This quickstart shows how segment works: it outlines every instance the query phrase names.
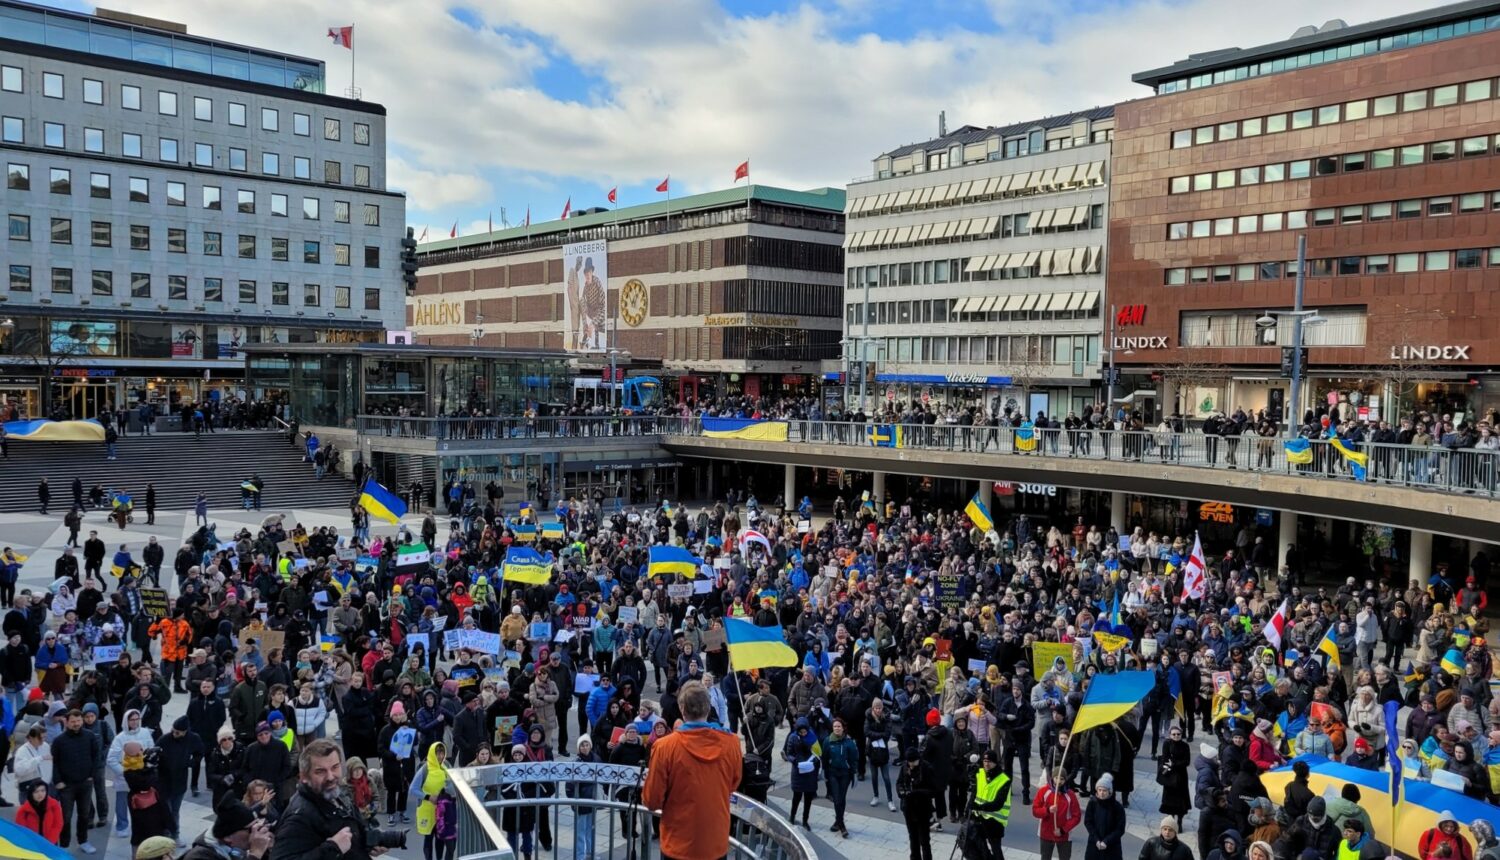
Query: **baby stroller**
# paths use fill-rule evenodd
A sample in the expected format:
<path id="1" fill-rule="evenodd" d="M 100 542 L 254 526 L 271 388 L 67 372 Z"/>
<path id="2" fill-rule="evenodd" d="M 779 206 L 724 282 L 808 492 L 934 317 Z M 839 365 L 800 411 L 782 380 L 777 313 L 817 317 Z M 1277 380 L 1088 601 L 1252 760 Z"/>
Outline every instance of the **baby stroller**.
<path id="1" fill-rule="evenodd" d="M 130 496 L 123 493 L 112 493 L 110 497 L 111 509 L 110 518 L 115 521 L 122 531 L 126 528 L 127 523 L 133 523 L 133 504 Z"/>

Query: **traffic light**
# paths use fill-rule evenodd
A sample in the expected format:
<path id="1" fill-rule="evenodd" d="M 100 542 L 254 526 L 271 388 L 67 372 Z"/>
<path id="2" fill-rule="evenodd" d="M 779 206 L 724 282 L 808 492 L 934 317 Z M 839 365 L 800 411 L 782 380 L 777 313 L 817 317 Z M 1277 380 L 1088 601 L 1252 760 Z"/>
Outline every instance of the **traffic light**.
<path id="1" fill-rule="evenodd" d="M 418 265 L 416 255 L 417 243 L 414 234 L 414 228 L 408 226 L 405 237 L 401 240 L 401 268 L 406 296 L 414 295 L 416 291 Z"/>

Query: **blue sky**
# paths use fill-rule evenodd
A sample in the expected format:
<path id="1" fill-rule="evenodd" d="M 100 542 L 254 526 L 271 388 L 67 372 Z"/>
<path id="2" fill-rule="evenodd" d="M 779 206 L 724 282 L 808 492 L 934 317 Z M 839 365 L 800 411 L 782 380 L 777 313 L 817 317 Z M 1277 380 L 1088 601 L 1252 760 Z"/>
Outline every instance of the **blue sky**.
<path id="1" fill-rule="evenodd" d="M 557 218 L 569 197 L 575 208 L 604 204 L 608 189 L 618 186 L 621 205 L 662 199 L 653 187 L 670 174 L 674 196 L 728 187 L 735 165 L 749 159 L 754 182 L 800 188 L 844 184 L 871 173 L 871 160 L 882 151 L 936 135 L 938 111 L 946 111 L 949 127 L 1011 123 L 1146 96 L 1129 75 L 1180 60 L 1188 53 L 1285 39 L 1297 26 L 1339 17 L 1356 24 L 1433 5 L 1416 0 L 1272 0 L 1248 4 L 1214 0 L 530 0 L 341 0 L 126 0 L 119 9 L 185 23 L 193 33 L 325 59 L 330 93 L 348 86 L 348 53 L 326 40 L 326 27 L 354 23 L 360 88 L 388 110 L 388 186 L 408 193 L 408 224 L 443 239 L 455 222 L 463 235 L 483 230 L 489 218 L 519 223 L 530 206 L 533 223 Z"/>

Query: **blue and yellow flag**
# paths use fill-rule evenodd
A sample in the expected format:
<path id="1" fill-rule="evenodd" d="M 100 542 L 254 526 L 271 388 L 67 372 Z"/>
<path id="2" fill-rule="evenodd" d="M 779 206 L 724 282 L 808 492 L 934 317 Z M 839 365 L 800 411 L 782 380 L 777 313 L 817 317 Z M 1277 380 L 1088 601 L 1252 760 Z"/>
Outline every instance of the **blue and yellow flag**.
<path id="1" fill-rule="evenodd" d="M 1072 729 L 1073 735 L 1091 728 L 1107 724 L 1129 712 L 1149 695 L 1155 683 L 1154 673 L 1146 671 L 1129 671 L 1110 675 L 1095 675 L 1091 681 L 1083 702 L 1078 711 Z"/>
<path id="2" fill-rule="evenodd" d="M 534 524 L 529 523 L 511 522 L 510 527 L 515 541 L 526 543 L 534 542 L 538 536 L 538 527 Z"/>
<path id="3" fill-rule="evenodd" d="M 1309 464 L 1313 462 L 1314 456 L 1310 440 L 1299 437 L 1282 442 L 1287 461 L 1292 464 Z"/>
<path id="4" fill-rule="evenodd" d="M 1456 648 L 1449 648 L 1441 659 L 1440 665 L 1443 670 L 1459 679 L 1465 675 L 1466 661 L 1461 652 Z"/>
<path id="5" fill-rule="evenodd" d="M 728 438 L 757 441 L 785 442 L 788 438 L 788 423 L 783 421 L 771 421 L 749 418 L 704 417 L 702 421 L 702 435 L 711 438 Z"/>
<path id="6" fill-rule="evenodd" d="M 648 577 L 679 575 L 697 578 L 703 561 L 684 548 L 672 546 L 659 545 L 650 547 L 648 562 Z"/>
<path id="7" fill-rule="evenodd" d="M 873 426 L 867 438 L 870 444 L 877 447 L 904 448 L 904 429 L 901 425 L 881 424 Z"/>
<path id="8" fill-rule="evenodd" d="M 565 536 L 565 528 L 563 523 L 559 522 L 541 524 L 541 537 L 545 539 L 563 539 Z"/>
<path id="9" fill-rule="evenodd" d="M 1178 665 L 1174 664 L 1170 667 L 1168 672 L 1169 692 L 1172 697 L 1177 715 L 1181 717 L 1185 715 L 1185 700 L 1183 694 L 1181 679 L 1178 669 Z"/>
<path id="10" fill-rule="evenodd" d="M 533 504 L 528 501 L 524 501 L 519 504 L 518 515 L 519 518 L 529 518 L 534 517 L 535 513 Z"/>
<path id="11" fill-rule="evenodd" d="M 1033 423 L 1028 421 L 1023 423 L 1014 431 L 1015 445 L 1016 449 L 1022 451 L 1031 451 L 1036 449 L 1037 439 Z"/>
<path id="12" fill-rule="evenodd" d="M 734 671 L 779 667 L 792 668 L 798 665 L 797 653 L 786 642 L 781 626 L 759 627 L 747 619 L 726 616 L 724 623 L 730 661 Z"/>
<path id="13" fill-rule="evenodd" d="M 95 420 L 57 421 L 46 419 L 30 419 L 4 422 L 3 426 L 6 434 L 11 440 L 74 442 L 102 442 L 105 438 L 105 432 L 102 424 Z"/>
<path id="14" fill-rule="evenodd" d="M 68 851 L 53 844 L 40 834 L 10 821 L 0 821 L 0 857 L 11 858 L 18 860 L 66 860 L 70 855 Z"/>
<path id="15" fill-rule="evenodd" d="M 984 531 L 993 530 L 994 524 L 990 510 L 980 498 L 980 493 L 976 492 L 966 506 L 965 512 L 975 526 Z"/>
<path id="16" fill-rule="evenodd" d="M 1329 439 L 1329 444 L 1343 456 L 1344 460 L 1348 463 L 1352 473 L 1356 479 L 1362 481 L 1367 480 L 1367 474 L 1368 458 L 1367 454 L 1354 450 L 1351 444 L 1339 437 L 1334 436 Z"/>
<path id="17" fill-rule="evenodd" d="M 512 546 L 507 549 L 502 568 L 502 578 L 506 581 L 527 584 L 544 584 L 551 580 L 554 558 L 550 552 L 545 557 L 532 548 Z"/>
<path id="18" fill-rule="evenodd" d="M 374 517 L 396 525 L 407 512 L 407 505 L 394 493 L 373 479 L 366 479 L 358 501 L 358 505 Z"/>
<path id="19" fill-rule="evenodd" d="M 1334 635 L 1337 625 L 1330 625 L 1329 629 L 1316 648 L 1317 652 L 1324 654 L 1328 657 L 1327 665 L 1336 670 L 1341 670 L 1342 665 L 1340 653 Z"/>

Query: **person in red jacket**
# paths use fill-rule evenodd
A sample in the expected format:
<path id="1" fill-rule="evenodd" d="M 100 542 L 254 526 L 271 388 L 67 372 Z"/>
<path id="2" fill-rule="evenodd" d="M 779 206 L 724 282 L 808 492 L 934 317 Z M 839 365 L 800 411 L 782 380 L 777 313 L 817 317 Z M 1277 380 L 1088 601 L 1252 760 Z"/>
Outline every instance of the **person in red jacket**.
<path id="1" fill-rule="evenodd" d="M 1249 758 L 1257 764 L 1263 772 L 1272 770 L 1284 763 L 1284 759 L 1277 749 L 1277 743 L 1272 734 L 1272 725 L 1270 721 L 1261 718 L 1257 723 L 1250 739 L 1249 752 Z"/>
<path id="2" fill-rule="evenodd" d="M 1424 832 L 1420 838 L 1418 860 L 1473 860 L 1473 850 L 1466 838 L 1461 834 L 1459 823 L 1451 811 L 1444 810 L 1439 814 L 1437 826 Z M 1447 853 L 1441 850 L 1443 846 L 1449 847 Z"/>
<path id="3" fill-rule="evenodd" d="M 1070 833 L 1081 822 L 1082 814 L 1080 802 L 1076 793 L 1069 787 L 1064 769 L 1056 769 L 1052 773 L 1048 782 L 1037 794 L 1033 800 L 1032 807 L 1033 814 L 1040 821 L 1040 843 L 1042 860 L 1051 860 L 1055 849 L 1064 860 L 1070 856 Z"/>
<path id="4" fill-rule="evenodd" d="M 47 784 L 40 780 L 36 780 L 31 785 L 25 796 L 26 800 L 17 806 L 16 823 L 20 826 L 39 834 L 51 844 L 58 845 L 63 827 L 63 816 L 60 802 L 49 794 Z"/>

